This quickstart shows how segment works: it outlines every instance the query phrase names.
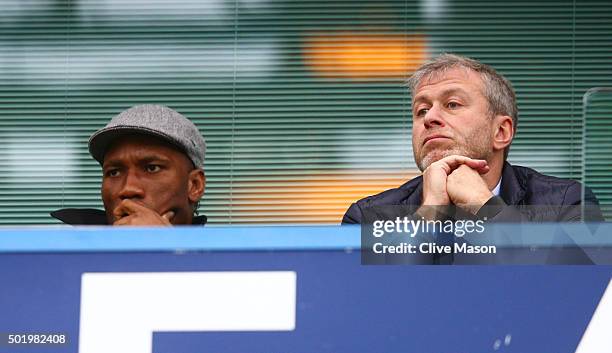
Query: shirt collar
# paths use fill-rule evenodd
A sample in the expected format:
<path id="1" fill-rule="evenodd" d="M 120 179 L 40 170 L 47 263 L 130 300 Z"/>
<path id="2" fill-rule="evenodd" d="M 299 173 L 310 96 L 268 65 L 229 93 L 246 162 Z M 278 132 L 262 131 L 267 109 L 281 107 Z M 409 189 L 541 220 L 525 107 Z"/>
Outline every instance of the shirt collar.
<path id="1" fill-rule="evenodd" d="M 502 177 L 500 177 L 500 179 L 496 186 L 492 191 L 492 193 L 495 195 L 493 196 L 498 196 L 500 195 L 501 187 Z"/>

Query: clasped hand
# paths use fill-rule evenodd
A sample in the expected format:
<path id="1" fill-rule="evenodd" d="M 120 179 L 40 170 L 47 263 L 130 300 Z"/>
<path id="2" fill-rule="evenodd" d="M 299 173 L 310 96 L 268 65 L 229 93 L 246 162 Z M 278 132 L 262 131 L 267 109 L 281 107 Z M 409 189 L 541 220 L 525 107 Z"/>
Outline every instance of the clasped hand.
<path id="1" fill-rule="evenodd" d="M 451 155 L 433 163 L 423 172 L 423 193 L 422 206 L 440 206 L 452 204 L 470 213 L 475 214 L 493 195 L 481 175 L 486 174 L 489 170 L 489 166 L 485 160 L 478 160 L 458 155 Z"/>
<path id="2" fill-rule="evenodd" d="M 113 211 L 114 221 L 113 225 L 116 226 L 120 225 L 139 226 L 172 226 L 171 222 L 175 214 L 173 211 L 168 211 L 161 215 L 154 210 L 138 202 L 128 199 L 124 199 Z"/>

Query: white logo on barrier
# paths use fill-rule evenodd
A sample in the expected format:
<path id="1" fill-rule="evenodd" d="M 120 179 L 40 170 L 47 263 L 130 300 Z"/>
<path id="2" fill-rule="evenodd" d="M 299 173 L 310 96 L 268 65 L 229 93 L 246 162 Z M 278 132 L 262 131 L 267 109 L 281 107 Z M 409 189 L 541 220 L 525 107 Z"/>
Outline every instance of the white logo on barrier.
<path id="1" fill-rule="evenodd" d="M 295 329 L 296 285 L 296 273 L 288 271 L 272 272 L 174 272 L 152 273 L 84 273 L 82 277 L 79 346 L 79 353 L 152 353 L 152 333 L 156 331 L 289 331 Z"/>
<path id="2" fill-rule="evenodd" d="M 612 337 L 611 333 L 612 323 L 612 279 L 608 285 L 584 334 L 577 348 L 576 353 L 609 353 L 612 346 Z"/>

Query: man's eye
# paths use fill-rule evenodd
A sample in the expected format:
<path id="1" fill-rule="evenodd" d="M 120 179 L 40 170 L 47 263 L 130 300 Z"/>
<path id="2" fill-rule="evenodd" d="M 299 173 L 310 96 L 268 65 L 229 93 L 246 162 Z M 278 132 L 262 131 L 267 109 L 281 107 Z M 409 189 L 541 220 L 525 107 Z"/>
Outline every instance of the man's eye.
<path id="1" fill-rule="evenodd" d="M 416 116 L 422 117 L 423 116 L 427 113 L 429 109 L 427 108 L 421 108 L 423 109 L 418 109 L 416 113 Z"/>
<path id="2" fill-rule="evenodd" d="M 454 102 L 452 101 L 448 103 L 447 102 L 447 107 L 450 109 L 455 109 L 460 107 L 460 104 L 458 102 Z"/>
<path id="3" fill-rule="evenodd" d="M 105 172 L 105 176 L 110 177 L 114 177 L 119 176 L 120 173 L 118 169 L 110 169 Z"/>
<path id="4" fill-rule="evenodd" d="M 151 173 L 155 173 L 160 171 L 161 169 L 160 165 L 150 164 L 146 166 L 146 171 Z"/>

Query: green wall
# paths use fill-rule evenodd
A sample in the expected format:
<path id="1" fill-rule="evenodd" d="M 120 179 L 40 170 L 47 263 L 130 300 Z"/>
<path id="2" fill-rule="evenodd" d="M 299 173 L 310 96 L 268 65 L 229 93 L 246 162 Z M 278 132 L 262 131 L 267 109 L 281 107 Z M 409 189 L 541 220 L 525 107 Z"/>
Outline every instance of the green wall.
<path id="1" fill-rule="evenodd" d="M 392 58 L 418 63 L 423 52 L 430 56 L 443 52 L 456 52 L 491 64 L 512 81 L 517 92 L 520 114 L 517 135 L 508 160 L 557 176 L 585 180 L 594 187 L 612 218 L 611 161 L 610 133 L 612 126 L 610 105 L 583 106 L 583 95 L 594 87 L 612 87 L 612 2 L 608 1 L 462 1 L 131 1 L 55 1 L 0 1 L 0 225 L 57 223 L 47 213 L 60 207 L 102 207 L 99 196 L 100 168 L 87 154 L 87 137 L 121 110 L 138 103 L 164 103 L 189 117 L 201 128 L 209 147 L 206 160 L 207 190 L 200 210 L 214 223 L 336 223 L 352 199 L 398 184 L 416 174 L 410 143 L 410 105 L 403 82 L 410 72 L 393 72 L 406 64 Z M 604 92 L 595 101 L 610 102 Z"/>

